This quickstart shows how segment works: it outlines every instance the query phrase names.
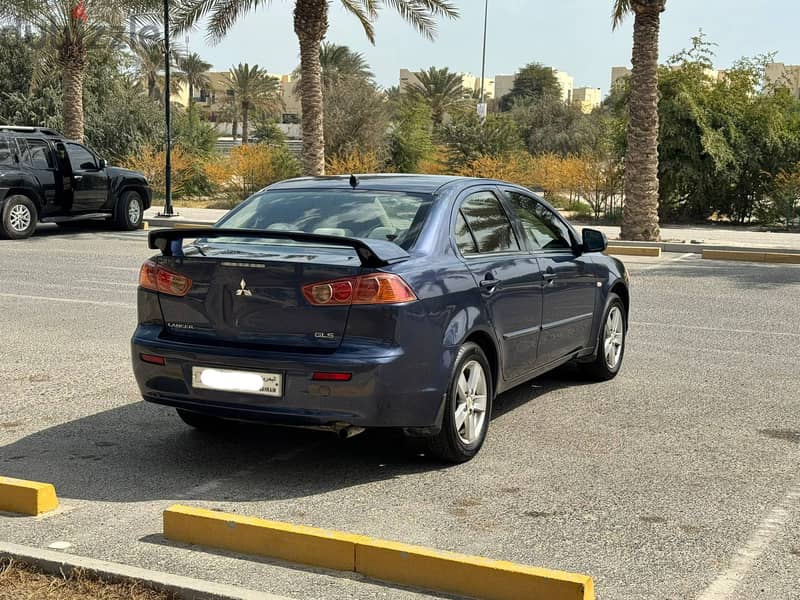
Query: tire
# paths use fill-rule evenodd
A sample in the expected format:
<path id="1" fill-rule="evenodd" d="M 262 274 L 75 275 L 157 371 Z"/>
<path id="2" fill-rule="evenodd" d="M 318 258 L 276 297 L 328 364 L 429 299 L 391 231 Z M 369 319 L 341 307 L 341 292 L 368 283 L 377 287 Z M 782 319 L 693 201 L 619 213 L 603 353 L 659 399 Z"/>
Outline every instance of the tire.
<path id="1" fill-rule="evenodd" d="M 607 381 L 616 377 L 622 365 L 624 356 L 627 331 L 627 319 L 625 307 L 618 295 L 611 293 L 599 329 L 596 350 L 596 356 L 593 362 L 584 365 L 585 373 L 592 379 L 598 381 Z"/>
<path id="2" fill-rule="evenodd" d="M 200 431 L 207 432 L 218 432 L 222 431 L 228 427 L 228 422 L 224 419 L 200 413 L 190 411 L 183 409 L 176 409 L 177 414 L 184 423 Z"/>
<path id="3" fill-rule="evenodd" d="M 133 230 L 138 229 L 141 225 L 143 220 L 144 204 L 142 199 L 138 192 L 134 191 L 125 191 L 119 200 L 116 214 L 114 218 L 115 223 L 118 228 L 124 230 Z"/>
<path id="4" fill-rule="evenodd" d="M 34 204 L 27 196 L 21 195 L 12 195 L 7 198 L 2 206 L 2 211 L 0 214 L 0 234 L 4 237 L 11 239 L 24 239 L 29 237 L 35 232 L 37 221 L 37 210 Z"/>
<path id="5" fill-rule="evenodd" d="M 468 342 L 459 349 L 455 362 L 455 366 L 447 392 L 442 428 L 438 435 L 426 440 L 426 450 L 429 455 L 446 462 L 461 463 L 468 461 L 476 455 L 485 441 L 491 418 L 491 412 L 494 395 L 494 384 L 489 363 L 482 349 L 476 344 Z M 466 395 L 462 392 L 466 387 Z"/>

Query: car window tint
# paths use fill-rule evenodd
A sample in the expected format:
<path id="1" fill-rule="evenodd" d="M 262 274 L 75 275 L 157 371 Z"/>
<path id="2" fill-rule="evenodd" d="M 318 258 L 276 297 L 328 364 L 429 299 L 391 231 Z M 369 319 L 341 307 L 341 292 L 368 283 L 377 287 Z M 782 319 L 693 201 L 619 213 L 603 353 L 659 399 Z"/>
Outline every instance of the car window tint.
<path id="1" fill-rule="evenodd" d="M 43 140 L 33 139 L 26 139 L 27 143 L 22 152 L 22 160 L 28 163 L 33 167 L 46 169 L 53 168 L 53 157 L 48 143 Z"/>
<path id="2" fill-rule="evenodd" d="M 67 143 L 66 147 L 72 168 L 82 170 L 95 169 L 96 165 L 94 157 L 86 148 L 77 144 Z"/>
<path id="3" fill-rule="evenodd" d="M 480 253 L 488 253 L 518 250 L 519 246 L 507 216 L 495 195 L 490 192 L 479 192 L 468 197 L 461 206 L 461 212 L 475 238 Z"/>
<path id="4" fill-rule="evenodd" d="M 520 221 L 525 235 L 532 249 L 552 250 L 557 249 L 571 249 L 569 232 L 565 225 L 559 220 L 555 214 L 533 198 L 516 192 L 508 192 L 512 206 Z"/>
<path id="5" fill-rule="evenodd" d="M 455 238 L 456 244 L 460 252 L 464 255 L 477 253 L 478 249 L 475 240 L 470 231 L 466 221 L 460 211 L 456 219 Z"/>
<path id="6" fill-rule="evenodd" d="M 268 229 L 391 241 L 407 250 L 415 244 L 429 212 L 432 200 L 429 196 L 399 192 L 324 189 L 320 190 L 273 190 L 257 194 L 228 215 L 219 225 L 228 228 Z"/>
<path id="7" fill-rule="evenodd" d="M 0 165 L 15 165 L 14 154 L 16 150 L 13 140 L 11 143 L 8 139 L 0 139 Z"/>

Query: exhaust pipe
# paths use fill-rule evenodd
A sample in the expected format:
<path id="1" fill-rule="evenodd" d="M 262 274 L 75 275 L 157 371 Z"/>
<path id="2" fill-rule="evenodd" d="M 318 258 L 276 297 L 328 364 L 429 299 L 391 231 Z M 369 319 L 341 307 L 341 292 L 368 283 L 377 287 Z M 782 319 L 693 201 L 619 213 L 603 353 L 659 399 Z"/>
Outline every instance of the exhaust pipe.
<path id="1" fill-rule="evenodd" d="M 344 423 L 337 423 L 332 426 L 333 431 L 337 434 L 340 439 L 345 440 L 351 438 L 364 432 L 366 428 L 351 425 Z"/>

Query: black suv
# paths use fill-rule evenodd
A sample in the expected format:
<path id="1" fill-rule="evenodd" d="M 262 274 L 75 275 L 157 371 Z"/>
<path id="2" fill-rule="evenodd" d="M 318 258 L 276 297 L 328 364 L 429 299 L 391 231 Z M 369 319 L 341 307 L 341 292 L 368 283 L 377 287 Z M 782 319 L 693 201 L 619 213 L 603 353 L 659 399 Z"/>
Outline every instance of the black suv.
<path id="1" fill-rule="evenodd" d="M 100 218 L 111 219 L 118 228 L 129 230 L 136 229 L 141 225 L 144 211 L 151 206 L 151 190 L 144 176 L 137 172 L 111 166 L 84 145 L 66 139 L 59 133 L 45 128 L 2 126 L 0 130 L 0 237 L 22 239 L 32 235 L 38 222 L 52 222 L 66 227 L 80 220 Z"/>

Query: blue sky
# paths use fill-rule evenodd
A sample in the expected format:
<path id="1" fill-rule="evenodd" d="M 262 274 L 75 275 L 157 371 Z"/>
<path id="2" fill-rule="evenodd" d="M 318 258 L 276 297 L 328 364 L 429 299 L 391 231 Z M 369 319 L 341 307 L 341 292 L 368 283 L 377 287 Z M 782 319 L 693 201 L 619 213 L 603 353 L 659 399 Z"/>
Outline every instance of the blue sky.
<path id="1" fill-rule="evenodd" d="M 554 2 L 531 0 L 489 0 L 489 36 L 487 52 L 487 76 L 513 73 L 527 62 L 538 61 L 567 72 L 574 77 L 576 87 L 587 86 L 608 89 L 612 65 L 629 65 L 632 39 L 632 18 L 616 31 L 612 31 L 610 17 L 612 0 L 561 0 Z M 777 51 L 779 63 L 800 64 L 800 4 L 795 0 L 751 0 L 739 3 L 728 0 L 668 0 L 662 23 L 661 60 L 687 46 L 700 27 L 717 45 L 717 66 L 724 69 L 740 56 Z M 441 23 L 437 40 L 429 43 L 390 10 L 384 10 L 377 25 L 376 46 L 370 45 L 357 21 L 342 10 L 335 0 L 332 6 L 327 40 L 346 45 L 364 54 L 382 86 L 396 85 L 400 67 L 416 70 L 430 66 L 447 66 L 454 71 L 480 72 L 483 0 L 455 0 L 461 11 L 461 19 Z M 292 1 L 274 0 L 271 5 L 251 13 L 238 23 L 222 43 L 212 46 L 205 42 L 203 30 L 197 30 L 190 35 L 190 49 L 199 53 L 221 71 L 238 62 L 256 63 L 273 73 L 290 73 L 299 62 L 299 51 L 292 27 Z"/>

